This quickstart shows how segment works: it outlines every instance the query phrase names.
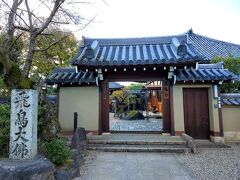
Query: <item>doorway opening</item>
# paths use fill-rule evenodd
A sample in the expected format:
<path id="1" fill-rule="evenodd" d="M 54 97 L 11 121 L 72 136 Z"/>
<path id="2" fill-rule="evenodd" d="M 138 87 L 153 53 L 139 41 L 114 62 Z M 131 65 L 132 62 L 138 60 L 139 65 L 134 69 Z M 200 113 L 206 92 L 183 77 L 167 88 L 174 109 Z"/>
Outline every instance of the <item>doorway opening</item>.
<path id="1" fill-rule="evenodd" d="M 109 131 L 112 133 L 130 132 L 149 133 L 159 133 L 163 132 L 163 104 L 162 81 L 140 81 L 128 82 L 124 81 L 120 82 L 108 82 L 109 96 Z"/>

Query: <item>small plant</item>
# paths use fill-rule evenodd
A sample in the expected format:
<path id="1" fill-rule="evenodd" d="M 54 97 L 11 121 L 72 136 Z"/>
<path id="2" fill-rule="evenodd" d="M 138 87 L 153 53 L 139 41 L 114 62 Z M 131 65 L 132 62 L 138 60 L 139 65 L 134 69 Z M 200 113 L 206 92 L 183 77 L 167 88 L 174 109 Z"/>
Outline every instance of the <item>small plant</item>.
<path id="1" fill-rule="evenodd" d="M 54 139 L 48 142 L 45 142 L 42 147 L 42 150 L 46 157 L 50 160 L 56 165 L 59 166 L 63 165 L 66 160 L 70 157 L 70 149 L 66 147 L 63 141 L 59 139 Z"/>
<path id="2" fill-rule="evenodd" d="M 1 104 L 3 105 L 0 105 L 0 156 L 8 156 L 9 139 L 10 129 L 10 105 L 5 104 Z"/>
<path id="3" fill-rule="evenodd" d="M 131 111 L 127 114 L 131 117 L 132 117 L 136 116 L 137 112 L 136 110 L 133 110 Z"/>

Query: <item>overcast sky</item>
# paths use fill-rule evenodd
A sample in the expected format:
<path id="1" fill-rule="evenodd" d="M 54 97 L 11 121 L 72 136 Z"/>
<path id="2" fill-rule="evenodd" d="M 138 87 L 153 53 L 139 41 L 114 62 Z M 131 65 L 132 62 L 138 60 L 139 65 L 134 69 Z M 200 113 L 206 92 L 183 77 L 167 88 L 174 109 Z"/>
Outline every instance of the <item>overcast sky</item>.
<path id="1" fill-rule="evenodd" d="M 158 36 L 179 34 L 183 33 L 192 28 L 195 33 L 207 36 L 213 38 L 230 42 L 240 44 L 240 0 L 105 0 L 107 4 L 105 4 L 103 0 L 91 1 L 93 4 L 81 9 L 81 14 L 89 18 L 90 18 L 97 14 L 95 21 L 85 29 L 76 33 L 79 40 L 82 36 L 91 37 L 105 38 L 122 37 L 139 37 Z"/>

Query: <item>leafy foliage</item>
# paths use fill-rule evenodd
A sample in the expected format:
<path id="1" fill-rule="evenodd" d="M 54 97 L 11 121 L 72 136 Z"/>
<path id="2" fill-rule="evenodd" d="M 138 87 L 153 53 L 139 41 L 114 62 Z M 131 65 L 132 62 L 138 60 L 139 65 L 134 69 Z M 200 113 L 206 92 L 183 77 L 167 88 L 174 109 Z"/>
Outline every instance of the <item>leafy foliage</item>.
<path id="1" fill-rule="evenodd" d="M 127 90 L 141 90 L 143 86 L 143 84 L 139 83 L 135 84 L 135 83 L 131 84 L 125 88 L 129 89 Z"/>
<path id="2" fill-rule="evenodd" d="M 139 83 L 140 84 L 132 84 L 120 90 L 115 90 L 110 96 L 110 101 L 111 103 L 113 99 L 114 100 L 116 101 L 117 109 L 117 116 L 121 118 L 122 118 L 124 112 L 125 115 L 127 111 L 131 109 L 135 110 L 136 109 L 136 105 L 140 100 L 140 98 L 138 96 L 131 93 L 132 90 L 139 90 L 141 89 L 143 85 Z"/>
<path id="3" fill-rule="evenodd" d="M 66 65 L 63 60 L 69 60 L 73 53 L 76 46 L 76 40 L 72 33 L 62 32 L 66 30 L 59 25 L 62 24 L 66 25 L 68 24 L 82 26 L 83 29 L 85 27 L 92 21 L 85 18 L 82 18 L 78 11 L 74 11 L 70 8 L 76 9 L 76 7 L 85 2 L 78 1 L 73 3 L 63 0 L 42 2 L 42 0 L 39 0 L 39 3 L 34 3 L 31 1 L 13 0 L 15 1 L 6 1 L 0 2 L 0 6 L 2 7 L 2 12 L 0 12 L 1 19 L 4 25 L 0 29 L 0 75 L 4 75 L 4 83 L 11 89 L 17 88 L 24 89 L 35 88 L 31 80 L 37 82 L 39 89 L 42 87 L 44 75 L 48 74 L 56 64 L 62 66 Z M 29 19 L 26 21 L 26 16 Z"/>
<path id="4" fill-rule="evenodd" d="M 52 141 L 46 142 L 41 145 L 41 150 L 46 156 L 49 159 L 55 164 L 59 166 L 64 164 L 64 163 L 70 156 L 70 149 L 67 147 L 65 145 L 63 141 L 59 139 L 53 139 Z"/>
<path id="5" fill-rule="evenodd" d="M 0 97 L 10 96 L 8 95 L 10 95 L 10 91 L 9 88 L 4 81 L 4 77 L 2 76 L 0 76 Z"/>
<path id="6" fill-rule="evenodd" d="M 223 61 L 224 63 L 224 68 L 225 68 L 232 72 L 236 75 L 239 75 L 240 73 L 240 58 L 233 58 L 230 54 L 227 58 L 217 57 L 212 60 L 211 63 L 215 63 Z M 223 83 L 223 85 L 221 87 L 221 92 L 225 93 L 240 92 L 240 82 L 234 82 L 236 83 L 229 82 L 227 83 Z"/>
<path id="7" fill-rule="evenodd" d="M 128 115 L 132 117 L 136 115 L 137 113 L 137 111 L 135 110 L 133 110 L 129 112 Z"/>
<path id="8" fill-rule="evenodd" d="M 10 125 L 10 105 L 5 104 L 1 104 L 0 107 L 0 156 L 7 156 L 8 154 L 9 143 Z"/>
<path id="9" fill-rule="evenodd" d="M 71 58 L 73 57 L 76 51 L 77 47 L 77 41 L 74 35 L 69 33 L 65 33 L 55 29 L 56 30 L 52 30 L 52 34 L 50 37 L 40 36 L 37 39 L 36 44 L 38 48 L 38 49 L 42 49 L 44 51 L 36 51 L 34 55 L 34 59 L 32 68 L 31 70 L 32 74 L 36 74 L 44 76 L 48 75 L 52 71 L 54 67 L 64 67 L 69 66 Z M 61 40 L 61 41 L 53 46 L 50 46 L 55 42 L 59 40 Z"/>
<path id="10" fill-rule="evenodd" d="M 48 141 L 58 137 L 61 131 L 60 125 L 57 118 L 57 109 L 56 104 L 53 103 L 48 100 L 44 100 L 46 101 L 41 101 L 43 102 L 39 105 L 38 114 L 38 137 L 42 139 L 40 140 L 44 140 Z"/>
<path id="11" fill-rule="evenodd" d="M 8 54 L 11 61 L 16 62 L 14 63 L 19 63 L 21 60 L 21 56 L 23 48 L 24 42 L 22 41 L 24 41 L 21 35 L 17 40 L 18 35 L 17 35 L 14 37 L 15 43 L 12 44 L 9 48 L 9 54 Z M 6 33 L 2 32 L 0 32 L 0 44 L 2 44 L 3 46 L 6 41 L 7 36 Z"/>

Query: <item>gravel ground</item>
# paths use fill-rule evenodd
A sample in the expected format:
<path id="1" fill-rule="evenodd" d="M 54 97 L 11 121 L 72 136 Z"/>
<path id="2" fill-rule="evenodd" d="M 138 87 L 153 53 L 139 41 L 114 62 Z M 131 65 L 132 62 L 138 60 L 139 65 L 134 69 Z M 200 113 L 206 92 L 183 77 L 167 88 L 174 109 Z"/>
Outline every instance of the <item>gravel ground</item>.
<path id="1" fill-rule="evenodd" d="M 179 159 L 181 163 L 185 164 L 197 179 L 202 180 L 240 180 L 240 144 L 236 145 L 237 144 L 232 144 L 231 147 L 233 148 L 221 148 L 215 149 L 211 148 L 207 149 L 201 149 L 199 153 L 197 154 L 182 154 L 178 156 Z"/>
<path id="2" fill-rule="evenodd" d="M 83 164 L 80 165 L 80 175 L 82 175 L 78 178 L 73 179 L 76 180 L 85 180 L 82 178 L 85 173 L 87 172 L 89 165 L 90 164 L 93 162 L 96 157 L 97 152 L 95 151 L 86 151 L 86 157 L 85 155 Z"/>

